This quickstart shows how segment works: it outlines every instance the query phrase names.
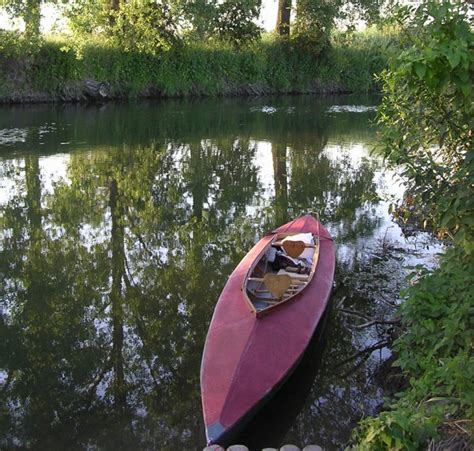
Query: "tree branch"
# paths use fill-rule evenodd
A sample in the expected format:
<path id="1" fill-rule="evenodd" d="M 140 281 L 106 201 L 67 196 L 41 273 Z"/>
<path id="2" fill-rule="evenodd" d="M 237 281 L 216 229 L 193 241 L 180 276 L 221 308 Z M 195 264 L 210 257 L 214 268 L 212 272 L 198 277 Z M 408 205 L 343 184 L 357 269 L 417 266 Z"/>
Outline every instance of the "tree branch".
<path id="1" fill-rule="evenodd" d="M 369 347 L 355 353 L 341 362 L 337 364 L 336 364 L 334 368 L 338 368 L 355 359 L 365 354 L 370 353 L 371 353 L 376 350 L 381 349 L 384 347 L 388 346 L 390 344 L 388 341 L 384 340 L 380 341 L 373 345 Z"/>
<path id="2" fill-rule="evenodd" d="M 364 319 L 368 321 L 372 320 L 373 319 L 363 314 L 349 309 L 339 308 L 338 310 L 341 312 L 351 315 L 353 315 Z"/>
<path id="3" fill-rule="evenodd" d="M 392 320 L 374 320 L 358 325 L 352 326 L 357 329 L 361 329 L 372 326 L 373 325 L 398 324 L 402 321 L 399 319 L 396 319 Z"/>

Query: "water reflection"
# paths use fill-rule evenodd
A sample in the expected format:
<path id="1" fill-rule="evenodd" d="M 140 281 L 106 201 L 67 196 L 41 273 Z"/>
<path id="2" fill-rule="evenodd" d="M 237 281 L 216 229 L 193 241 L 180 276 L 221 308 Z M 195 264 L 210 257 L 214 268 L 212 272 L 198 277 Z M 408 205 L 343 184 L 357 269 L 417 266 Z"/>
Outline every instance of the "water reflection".
<path id="1" fill-rule="evenodd" d="M 202 348 L 213 308 L 228 275 L 257 238 L 265 231 L 305 211 L 319 211 L 323 222 L 329 225 L 344 252 L 338 270 L 344 286 L 336 296 L 345 296 L 363 310 L 376 308 L 365 299 L 351 298 L 355 257 L 389 220 L 383 210 L 377 210 L 379 165 L 366 151 L 373 137 L 367 126 L 371 111 L 347 112 L 332 116 L 325 113 L 332 105 L 347 104 L 348 98 L 317 101 L 312 97 L 255 100 L 232 100 L 157 104 L 13 108 L 0 110 L 1 143 L 0 172 L 0 312 L 0 447 L 139 449 L 197 449 L 205 443 L 200 404 L 199 371 Z M 349 380 L 326 361 L 288 438 L 302 445 L 314 441 L 329 445 L 342 442 L 365 405 L 373 409 L 381 393 L 368 387 L 366 366 Z M 343 360 L 369 341 L 366 332 L 359 336 L 340 318 L 331 318 L 328 354 Z M 370 108 L 375 100 L 363 99 Z M 272 105 L 272 115 L 262 108 Z"/>

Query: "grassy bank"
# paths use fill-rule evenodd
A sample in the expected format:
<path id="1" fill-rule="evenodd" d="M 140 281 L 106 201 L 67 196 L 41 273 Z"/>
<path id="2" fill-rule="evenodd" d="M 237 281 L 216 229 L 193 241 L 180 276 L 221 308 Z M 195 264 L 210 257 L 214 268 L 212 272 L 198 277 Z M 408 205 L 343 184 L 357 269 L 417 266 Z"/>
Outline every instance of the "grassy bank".
<path id="1" fill-rule="evenodd" d="M 474 338 L 473 325 L 474 293 L 474 263 L 472 257 L 467 257 L 452 249 L 442 258 L 440 268 L 431 273 L 418 273 L 419 280 L 407 290 L 405 303 L 401 306 L 401 316 L 406 330 L 394 345 L 399 359 L 394 363 L 401 369 L 409 384 L 406 390 L 396 394 L 397 398 L 377 417 L 364 419 L 354 434 L 356 447 L 363 449 L 393 449 L 402 450 L 431 449 L 469 449 L 472 445 L 474 410 L 474 360 L 472 349 Z"/>
<path id="2" fill-rule="evenodd" d="M 387 64 L 386 47 L 395 40 L 393 35 L 373 32 L 335 36 L 329 49 L 316 56 L 312 51 L 269 38 L 239 50 L 223 45 L 194 44 L 153 55 L 125 52 L 107 43 L 90 41 L 79 50 L 60 38 L 46 38 L 32 49 L 14 34 L 2 32 L 0 43 L 0 99 L 5 102 L 19 101 L 78 100 L 90 98 L 165 97 L 229 95 L 256 95 L 278 93 L 370 92 L 378 89 L 373 75 L 380 72 Z"/>

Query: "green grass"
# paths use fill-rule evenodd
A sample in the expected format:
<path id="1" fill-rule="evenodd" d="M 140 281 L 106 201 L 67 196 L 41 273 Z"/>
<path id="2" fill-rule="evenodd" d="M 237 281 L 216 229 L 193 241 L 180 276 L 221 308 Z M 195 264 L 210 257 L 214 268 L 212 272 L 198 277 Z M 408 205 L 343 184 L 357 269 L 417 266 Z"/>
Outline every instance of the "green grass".
<path id="1" fill-rule="evenodd" d="M 157 55 L 126 52 L 104 40 L 92 38 L 76 46 L 71 46 L 66 39 L 58 36 L 44 38 L 38 46 L 30 47 L 15 34 L 2 32 L 0 47 L 0 62 L 8 60 L 9 64 L 0 64 L 0 92 L 18 91 L 45 92 L 54 97 L 88 79 L 106 83 L 114 94 L 120 97 L 137 97 L 150 88 L 164 96 L 219 95 L 253 92 L 249 87 L 261 93 L 303 93 L 315 90 L 366 92 L 378 90 L 373 75 L 380 72 L 387 64 L 386 51 L 387 37 L 381 33 L 372 32 L 335 36 L 330 48 L 319 54 L 287 44 L 267 36 L 259 42 L 238 50 L 224 44 L 206 44 L 198 43 L 162 52 Z M 21 75 L 12 81 L 11 73 L 12 69 Z"/>

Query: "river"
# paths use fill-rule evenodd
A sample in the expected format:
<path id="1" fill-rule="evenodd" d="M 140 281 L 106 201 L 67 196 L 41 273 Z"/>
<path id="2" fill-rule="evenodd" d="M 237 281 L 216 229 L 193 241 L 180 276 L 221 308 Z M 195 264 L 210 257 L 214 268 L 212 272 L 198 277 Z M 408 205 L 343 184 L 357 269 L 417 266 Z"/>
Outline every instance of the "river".
<path id="1" fill-rule="evenodd" d="M 434 265 L 440 247 L 423 232 L 407 238 L 388 213 L 389 197 L 400 198 L 403 187 L 371 152 L 377 141 L 373 121 L 379 98 L 350 96 L 330 97 L 301 96 L 293 97 L 220 99 L 78 105 L 9 106 L 0 109 L 0 448 L 71 449 L 201 449 L 205 442 L 200 400 L 199 373 L 202 350 L 213 308 L 230 272 L 263 233 L 303 213 L 316 211 L 335 239 L 337 247 L 336 285 L 324 333 L 279 395 L 248 428 L 241 440 L 253 448 L 293 443 L 302 447 L 313 442 L 331 450 L 346 444 L 352 428 L 362 416 L 378 412 L 388 388 L 380 369 L 389 357 L 394 326 L 366 323 L 393 318 L 408 265 Z"/>

